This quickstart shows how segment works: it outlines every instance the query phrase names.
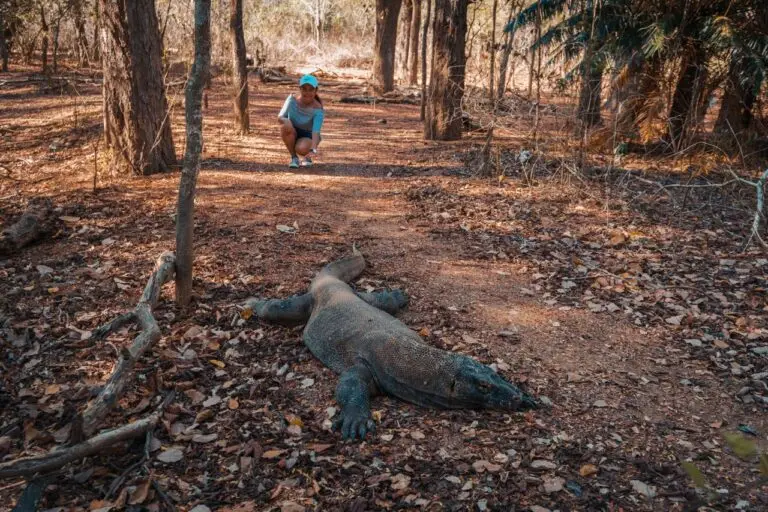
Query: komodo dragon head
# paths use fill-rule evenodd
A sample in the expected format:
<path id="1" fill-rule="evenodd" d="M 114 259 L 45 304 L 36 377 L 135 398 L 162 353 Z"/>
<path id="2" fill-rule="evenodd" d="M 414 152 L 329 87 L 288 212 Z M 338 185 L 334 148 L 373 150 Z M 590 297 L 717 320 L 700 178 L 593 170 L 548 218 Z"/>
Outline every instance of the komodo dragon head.
<path id="1" fill-rule="evenodd" d="M 516 411 L 537 408 L 538 404 L 535 399 L 498 375 L 489 367 L 478 362 L 468 357 L 458 356 L 456 371 L 450 384 L 449 399 L 460 407 L 473 408 L 478 409 L 482 408 L 508 410 Z"/>

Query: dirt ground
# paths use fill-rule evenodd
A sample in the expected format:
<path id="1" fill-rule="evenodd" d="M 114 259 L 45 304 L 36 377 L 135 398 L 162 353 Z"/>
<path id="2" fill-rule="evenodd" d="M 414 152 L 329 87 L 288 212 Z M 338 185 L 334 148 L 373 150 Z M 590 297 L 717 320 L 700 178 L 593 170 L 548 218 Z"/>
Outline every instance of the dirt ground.
<path id="1" fill-rule="evenodd" d="M 723 436 L 740 432 L 765 451 L 768 422 L 766 415 L 766 253 L 753 244 L 743 252 L 750 214 L 711 192 L 681 200 L 620 169 L 615 175 L 573 175 L 545 163 L 532 185 L 521 165 L 504 180 L 470 178 L 466 165 L 485 136 L 477 132 L 456 143 L 423 142 L 418 105 L 344 105 L 339 97 L 363 92 L 362 82 L 340 78 L 321 80 L 327 111 L 320 157 L 315 167 L 290 170 L 277 133 L 275 115 L 293 86 L 250 83 L 251 135 L 234 136 L 227 85 L 216 79 L 205 114 L 205 152 L 196 201 L 194 306 L 188 313 L 175 309 L 169 283 L 155 312 L 164 336 L 139 362 L 134 381 L 103 427 L 115 427 L 147 415 L 170 388 L 179 393 L 155 433 L 150 459 L 142 462 L 143 440 L 67 466 L 45 490 L 43 510 L 162 510 L 172 501 L 181 510 L 328 510 L 702 510 L 768 510 L 768 492 L 755 455 L 738 458 Z M 159 254 L 174 247 L 174 215 L 179 173 L 137 179 L 110 175 L 100 146 L 100 84 L 82 75 L 75 88 L 53 87 L 24 71 L 0 76 L 0 223 L 10 225 L 33 197 L 50 197 L 57 208 L 58 224 L 52 236 L 0 262 L 0 344 L 0 455 L 3 461 L 46 452 L 67 438 L 69 422 L 110 374 L 119 351 L 137 334 L 128 326 L 100 342 L 90 339 L 91 330 L 133 307 Z M 301 331 L 243 320 L 239 309 L 246 297 L 282 297 L 302 292 L 321 265 L 349 252 L 353 243 L 365 254 L 369 268 L 355 285 L 361 289 L 402 288 L 412 297 L 400 318 L 432 345 L 474 356 L 552 405 L 526 414 L 429 410 L 384 397 L 374 400 L 378 432 L 363 443 L 345 443 L 330 428 L 337 377 L 313 358 L 301 343 Z M 178 155 L 184 154 L 182 91 L 176 86 L 172 126 Z M 0 510 L 10 510 L 24 488 L 22 480 L 0 481 Z M 499 147 L 517 151 L 528 127 L 521 123 L 520 132 L 500 132 Z M 696 489 L 681 462 L 690 461 L 707 480 L 707 489 Z"/>

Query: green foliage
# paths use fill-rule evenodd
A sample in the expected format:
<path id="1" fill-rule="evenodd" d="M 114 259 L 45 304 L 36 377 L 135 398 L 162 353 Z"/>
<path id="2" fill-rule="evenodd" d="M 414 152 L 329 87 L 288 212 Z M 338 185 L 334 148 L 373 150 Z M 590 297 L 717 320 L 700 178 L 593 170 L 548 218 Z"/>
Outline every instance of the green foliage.
<path id="1" fill-rule="evenodd" d="M 684 460 L 681 464 L 683 468 L 689 476 L 694 483 L 695 486 L 700 489 L 705 489 L 709 487 L 707 480 L 703 473 L 692 463 Z"/>
<path id="2" fill-rule="evenodd" d="M 755 442 L 738 433 L 725 433 L 724 436 L 728 445 L 733 451 L 736 456 L 743 460 L 751 460 L 757 453 L 757 447 Z"/>

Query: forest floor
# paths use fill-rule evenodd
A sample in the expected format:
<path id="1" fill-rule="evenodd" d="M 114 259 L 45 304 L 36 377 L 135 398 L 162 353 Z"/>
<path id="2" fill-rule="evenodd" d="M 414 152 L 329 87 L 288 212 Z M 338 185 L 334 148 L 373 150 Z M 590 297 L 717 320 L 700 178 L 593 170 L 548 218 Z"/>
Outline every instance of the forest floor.
<path id="1" fill-rule="evenodd" d="M 738 458 L 724 436 L 738 433 L 767 450 L 768 254 L 748 239 L 754 191 L 737 188 L 663 188 L 655 184 L 700 183 L 675 159 L 628 157 L 623 167 L 605 171 L 605 158 L 595 157 L 591 170 L 576 171 L 544 150 L 527 163 L 512 162 L 530 127 L 496 134 L 509 166 L 505 180 L 473 178 L 469 169 L 485 134 L 474 133 L 455 143 L 423 141 L 418 106 L 393 104 L 371 106 L 339 103 L 340 96 L 363 92 L 360 81 L 322 79 L 327 112 L 320 157 L 314 167 L 290 170 L 277 132 L 276 113 L 293 86 L 250 83 L 251 135 L 233 135 L 228 87 L 216 79 L 205 114 L 205 150 L 196 203 L 194 304 L 188 313 L 174 307 L 172 283 L 166 286 L 156 313 L 163 337 L 139 362 L 133 382 L 103 427 L 114 427 L 147 415 L 168 388 L 178 392 L 155 433 L 150 460 L 126 472 L 143 455 L 143 441 L 71 464 L 46 489 L 42 508 L 60 510 L 160 510 L 166 497 L 185 510 L 309 510 L 623 510 L 768 509 L 768 492 L 755 455 Z M 111 177 L 100 146 L 100 83 L 82 76 L 74 89 L 38 82 L 28 70 L 0 76 L 0 225 L 13 223 L 33 197 L 49 197 L 58 209 L 55 234 L 0 263 L 0 457 L 4 461 L 45 452 L 66 440 L 71 419 L 109 375 L 120 350 L 137 334 L 129 326 L 98 342 L 90 331 L 134 306 L 159 254 L 174 247 L 174 218 L 179 172 L 144 178 Z M 361 289 L 402 288 L 412 299 L 400 318 L 432 345 L 473 356 L 553 405 L 528 413 L 426 409 L 386 397 L 374 399 L 378 430 L 363 443 L 344 442 L 329 429 L 337 377 L 311 356 L 301 342 L 301 331 L 243 320 L 240 306 L 248 297 L 283 297 L 303 292 L 322 264 L 349 253 L 354 242 L 369 264 L 356 286 Z M 183 92 L 176 86 L 172 127 L 178 155 L 183 155 Z M 20 479 L 0 482 L 0 510 L 9 510 L 25 486 Z M 681 462 L 691 461 L 707 481 L 708 490 L 696 490 Z"/>

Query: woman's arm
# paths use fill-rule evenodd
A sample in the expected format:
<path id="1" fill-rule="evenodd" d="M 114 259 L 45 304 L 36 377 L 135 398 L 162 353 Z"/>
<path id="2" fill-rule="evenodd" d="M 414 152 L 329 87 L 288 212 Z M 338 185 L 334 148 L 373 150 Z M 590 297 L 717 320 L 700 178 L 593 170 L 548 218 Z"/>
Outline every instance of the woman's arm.
<path id="1" fill-rule="evenodd" d="M 318 145 L 320 142 L 320 134 L 322 127 L 324 119 L 324 111 L 321 107 L 321 109 L 315 110 L 313 121 L 312 132 L 312 149 L 316 150 Z"/>
<path id="2" fill-rule="evenodd" d="M 289 112 L 293 96 L 289 95 L 286 99 L 278 115 L 278 117 L 281 122 L 284 120 L 289 120 Z"/>

